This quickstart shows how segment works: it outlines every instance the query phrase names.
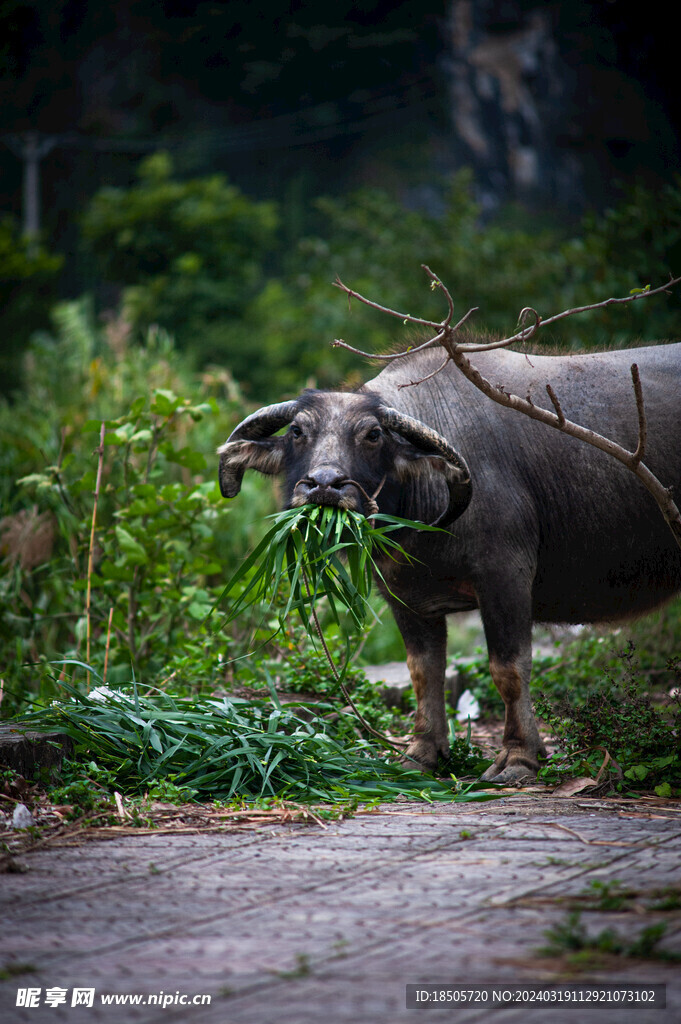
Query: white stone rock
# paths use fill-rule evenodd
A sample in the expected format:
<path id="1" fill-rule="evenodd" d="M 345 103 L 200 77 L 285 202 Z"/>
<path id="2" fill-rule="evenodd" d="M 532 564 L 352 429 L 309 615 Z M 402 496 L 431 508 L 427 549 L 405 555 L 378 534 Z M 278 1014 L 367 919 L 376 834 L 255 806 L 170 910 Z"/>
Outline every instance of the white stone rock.
<path id="1" fill-rule="evenodd" d="M 21 803 L 16 803 L 12 818 L 12 827 L 15 829 L 26 829 L 35 826 L 35 820 L 33 816 L 26 806 Z"/>
<path id="2" fill-rule="evenodd" d="M 457 703 L 456 715 L 459 722 L 467 722 L 469 718 L 473 721 L 478 719 L 480 715 L 480 706 L 478 701 L 469 689 L 463 691 Z"/>

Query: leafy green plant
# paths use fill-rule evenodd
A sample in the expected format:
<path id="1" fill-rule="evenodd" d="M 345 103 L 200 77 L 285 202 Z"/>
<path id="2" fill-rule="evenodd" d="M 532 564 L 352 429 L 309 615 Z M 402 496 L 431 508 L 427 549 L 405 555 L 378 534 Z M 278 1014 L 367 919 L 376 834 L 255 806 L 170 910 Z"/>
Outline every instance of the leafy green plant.
<path id="1" fill-rule="evenodd" d="M 197 421 L 214 410 L 208 402 L 197 405 L 167 389 L 155 389 L 150 400 L 141 396 L 135 400 L 129 412 L 113 420 L 86 422 L 80 430 L 92 437 L 91 446 L 103 427 L 104 446 L 99 455 L 104 473 L 94 540 L 97 545 L 95 568 L 86 569 L 91 541 L 91 512 L 89 507 L 98 475 L 96 466 L 73 478 L 71 459 L 24 477 L 20 483 L 57 513 L 59 525 L 75 543 L 67 558 L 76 570 L 71 593 L 81 596 L 83 614 L 73 623 L 77 650 L 90 630 L 90 618 L 94 619 L 94 644 L 102 661 L 109 647 L 111 678 L 131 660 L 136 669 L 150 665 L 160 670 L 169 653 L 183 638 L 188 621 L 202 622 L 210 611 L 214 595 L 203 580 L 222 569 L 216 553 L 215 530 L 225 513 L 219 502 L 217 485 L 195 479 L 207 464 L 203 455 L 185 443 L 187 432 L 182 421 Z M 92 597 L 91 609 L 86 599 L 86 590 Z"/>
<path id="2" fill-rule="evenodd" d="M 606 928 L 593 935 L 589 935 L 579 910 L 568 911 L 566 918 L 543 932 L 548 943 L 537 951 L 541 954 L 551 956 L 562 956 L 567 955 L 569 960 L 576 965 L 593 963 L 594 955 L 602 955 L 679 962 L 681 955 L 675 952 L 658 948 L 667 930 L 666 922 L 660 922 L 644 927 L 634 941 L 630 941 L 611 928 Z"/>
<path id="3" fill-rule="evenodd" d="M 681 900 L 681 891 L 677 885 L 647 890 L 638 889 L 625 885 L 617 879 L 592 879 L 583 891 L 576 896 L 558 897 L 555 902 L 560 903 L 569 902 L 571 911 L 592 911 L 626 913 L 633 909 L 639 914 L 642 909 L 653 912 L 660 912 L 678 910 Z"/>
<path id="4" fill-rule="evenodd" d="M 145 795 L 149 800 L 156 800 L 179 805 L 184 803 L 193 801 L 197 795 L 197 791 L 193 788 L 182 785 L 178 785 L 174 775 L 167 777 L 154 782 L 149 788 Z"/>
<path id="5" fill-rule="evenodd" d="M 628 894 L 625 889 L 623 892 L 621 884 L 618 880 L 614 879 L 605 882 L 598 879 L 594 879 L 589 884 L 588 894 L 596 901 L 596 906 L 599 910 L 606 911 L 621 910 L 625 904 Z"/>
<path id="6" fill-rule="evenodd" d="M 56 693 L 52 674 L 40 665 L 66 656 L 88 658 L 113 682 L 129 677 L 131 662 L 159 682 L 172 676 L 176 690 L 202 688 L 212 691 L 224 681 L 228 649 L 239 633 L 219 635 L 204 625 L 223 575 L 258 534 L 249 517 L 272 507 L 271 498 L 247 480 L 249 506 L 228 508 L 220 497 L 208 458 L 235 418 L 243 417 L 245 407 L 228 375 L 209 374 L 197 385 L 165 335 L 152 331 L 145 347 L 133 355 L 126 347 L 124 324 L 96 326 L 86 304 L 72 304 L 59 310 L 57 336 L 37 338 L 29 353 L 28 391 L 16 408 L 0 404 L 3 516 L 0 525 L 0 678 L 4 679 L 2 714 L 13 714 L 37 690 L 46 698 Z M 104 446 L 99 445 L 103 423 Z"/>
<path id="7" fill-rule="evenodd" d="M 579 703 L 566 695 L 555 701 L 540 693 L 534 707 L 561 742 L 562 751 L 554 756 L 540 771 L 540 778 L 554 782 L 576 775 L 596 776 L 603 762 L 606 751 L 614 761 L 613 769 L 619 776 L 611 781 L 619 789 L 652 789 L 660 796 L 672 796 L 681 785 L 681 758 L 679 754 L 678 734 L 681 723 L 681 703 L 676 697 L 663 707 L 656 706 L 635 675 L 634 651 L 631 643 L 619 658 L 627 666 L 623 680 L 606 674 L 607 686 L 599 686 Z"/>
<path id="8" fill-rule="evenodd" d="M 115 778 L 112 772 L 102 768 L 94 761 L 79 762 L 66 759 L 63 764 L 59 783 L 49 787 L 49 798 L 53 804 L 71 808 L 68 817 L 75 818 L 95 811 L 108 816 L 114 814 L 114 806 L 112 798 L 112 791 L 115 786 Z"/>

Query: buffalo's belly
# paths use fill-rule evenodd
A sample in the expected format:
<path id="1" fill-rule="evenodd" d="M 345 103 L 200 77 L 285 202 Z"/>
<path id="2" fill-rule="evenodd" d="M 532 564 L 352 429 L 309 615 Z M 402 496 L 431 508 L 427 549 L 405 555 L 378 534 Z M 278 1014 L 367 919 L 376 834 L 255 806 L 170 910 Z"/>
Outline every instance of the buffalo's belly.
<path id="1" fill-rule="evenodd" d="M 555 566 L 547 571 L 539 571 L 533 590 L 533 617 L 535 621 L 577 623 L 616 621 L 647 613 L 670 599 L 681 590 L 681 553 L 673 546 L 642 553 L 619 562 L 615 559 L 605 560 L 594 557 L 590 565 L 583 560 L 579 566 L 571 565 Z"/>
<path id="2" fill-rule="evenodd" d="M 395 597 L 416 616 L 427 619 L 443 615 L 472 611 L 478 608 L 477 599 L 448 588 L 432 588 L 427 591 L 412 586 L 399 593 L 392 591 Z"/>
<path id="3" fill-rule="evenodd" d="M 426 619 L 438 616 L 475 610 L 478 606 L 478 599 L 472 583 L 466 580 L 438 575 L 434 572 L 424 573 L 408 569 L 396 572 L 394 569 L 385 573 L 388 589 L 379 583 L 379 588 L 388 600 L 395 599 L 415 615 Z"/>

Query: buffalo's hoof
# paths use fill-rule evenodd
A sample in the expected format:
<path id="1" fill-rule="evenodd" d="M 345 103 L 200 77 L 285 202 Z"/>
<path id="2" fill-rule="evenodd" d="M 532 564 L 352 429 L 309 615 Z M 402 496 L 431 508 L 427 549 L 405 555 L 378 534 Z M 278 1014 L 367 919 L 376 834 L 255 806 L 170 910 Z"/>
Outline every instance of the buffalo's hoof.
<path id="1" fill-rule="evenodd" d="M 411 769 L 432 772 L 437 768 L 440 752 L 434 743 L 421 740 L 417 740 L 410 744 L 410 745 L 400 759 L 400 763 L 403 767 Z M 448 749 L 441 754 L 446 760 L 449 754 Z"/>
<path id="2" fill-rule="evenodd" d="M 524 766 L 518 765 L 512 765 L 495 774 L 493 766 L 491 770 L 486 771 L 481 777 L 481 781 L 490 782 L 503 785 L 515 785 L 517 786 L 529 784 L 536 781 L 536 771 L 532 771 Z"/>
<path id="3" fill-rule="evenodd" d="M 500 755 L 496 760 L 481 776 L 481 781 L 507 785 L 520 785 L 535 782 L 539 765 L 528 758 L 511 757 Z"/>

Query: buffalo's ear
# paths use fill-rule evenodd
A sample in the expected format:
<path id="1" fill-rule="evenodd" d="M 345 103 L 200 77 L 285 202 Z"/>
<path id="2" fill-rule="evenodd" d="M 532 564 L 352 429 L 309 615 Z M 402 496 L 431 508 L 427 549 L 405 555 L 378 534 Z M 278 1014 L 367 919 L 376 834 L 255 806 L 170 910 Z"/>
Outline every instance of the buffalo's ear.
<path id="1" fill-rule="evenodd" d="M 291 422 L 297 411 L 298 403 L 293 400 L 264 407 L 251 414 L 236 427 L 228 439 L 217 451 L 220 457 L 219 470 L 219 480 L 222 496 L 233 499 L 239 492 L 245 469 L 254 469 L 264 474 L 275 475 L 282 471 L 283 459 L 283 439 L 272 435 Z"/>
<path id="2" fill-rule="evenodd" d="M 445 527 L 463 513 L 470 501 L 472 492 L 470 473 L 464 458 L 453 448 L 446 438 L 424 423 L 391 407 L 383 407 L 378 411 L 382 425 L 392 431 L 402 443 L 396 452 L 394 466 L 399 479 L 416 485 L 418 516 L 411 516 L 426 522 L 433 509 L 439 510 L 440 514 L 430 525 Z M 446 485 L 448 496 L 446 507 L 442 510 L 442 482 Z"/>
<path id="3" fill-rule="evenodd" d="M 466 511 L 472 496 L 472 484 L 467 465 L 461 459 L 459 465 L 442 456 L 419 452 L 410 446 L 404 445 L 398 452 L 394 464 L 396 475 L 403 482 L 416 482 L 418 493 L 425 506 L 420 512 L 419 519 L 429 521 L 429 525 L 446 528 Z M 443 510 L 442 503 L 442 496 L 436 501 L 437 491 L 442 495 L 442 488 L 437 486 L 439 481 L 445 484 L 447 492 L 447 503 Z M 440 511 L 436 518 L 431 517 Z"/>
<path id="4" fill-rule="evenodd" d="M 240 440 L 228 441 L 219 448 L 219 484 L 222 495 L 227 498 L 233 498 L 239 493 L 244 473 L 247 469 L 253 469 L 265 475 L 276 475 L 282 471 L 283 459 L 283 438 L 267 438 L 260 440 Z"/>

